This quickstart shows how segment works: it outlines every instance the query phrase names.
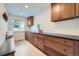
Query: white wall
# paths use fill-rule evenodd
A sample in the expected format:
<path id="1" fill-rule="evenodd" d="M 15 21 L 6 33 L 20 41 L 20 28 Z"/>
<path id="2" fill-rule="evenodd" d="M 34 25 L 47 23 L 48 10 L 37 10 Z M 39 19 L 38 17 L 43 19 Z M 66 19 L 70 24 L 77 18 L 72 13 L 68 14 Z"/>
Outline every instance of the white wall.
<path id="1" fill-rule="evenodd" d="M 25 40 L 25 32 L 23 31 L 15 31 L 13 32 L 14 34 L 14 41 L 23 40 Z"/>
<path id="2" fill-rule="evenodd" d="M 37 27 L 36 29 L 37 24 L 40 24 L 42 29 L 43 29 L 43 32 L 54 33 L 67 34 L 73 35 L 71 34 L 75 35 L 79 35 L 79 18 L 69 20 L 65 21 L 55 22 L 51 22 L 51 8 L 48 9 L 48 10 L 36 16 L 34 20 L 35 25 L 32 27 L 32 31 L 37 31 Z"/>
<path id="3" fill-rule="evenodd" d="M 0 3 L 0 16 L 2 16 L 5 10 L 4 6 L 5 5 Z"/>

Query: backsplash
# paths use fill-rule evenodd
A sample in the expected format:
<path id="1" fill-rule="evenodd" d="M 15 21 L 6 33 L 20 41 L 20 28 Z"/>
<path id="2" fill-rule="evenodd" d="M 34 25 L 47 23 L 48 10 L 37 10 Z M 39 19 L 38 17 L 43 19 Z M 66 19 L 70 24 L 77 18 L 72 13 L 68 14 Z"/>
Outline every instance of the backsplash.
<path id="1" fill-rule="evenodd" d="M 68 34 L 73 35 L 71 34 L 75 35 L 79 35 L 79 25 L 78 27 L 79 23 L 79 18 L 78 18 L 71 20 L 64 21 L 58 22 L 51 22 L 51 15 L 50 17 L 51 13 L 51 10 L 49 8 L 48 10 L 39 15 L 35 17 L 34 24 L 33 28 L 32 26 L 32 31 L 36 32 L 34 31 L 38 32 L 38 30 L 36 26 L 39 24 L 40 24 L 42 29 L 43 29 L 43 32 L 54 33 L 64 34 Z"/>

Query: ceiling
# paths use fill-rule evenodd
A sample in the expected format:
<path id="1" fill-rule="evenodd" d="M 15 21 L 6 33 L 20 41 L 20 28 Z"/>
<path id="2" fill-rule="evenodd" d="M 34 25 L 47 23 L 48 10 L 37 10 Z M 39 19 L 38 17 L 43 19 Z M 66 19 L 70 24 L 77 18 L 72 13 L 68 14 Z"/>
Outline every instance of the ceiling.
<path id="1" fill-rule="evenodd" d="M 17 16 L 26 17 L 31 16 L 35 16 L 43 12 L 49 8 L 50 8 L 50 4 L 48 3 L 6 3 L 4 4 L 6 9 L 9 14 Z M 23 7 L 26 5 L 29 7 L 27 8 Z"/>

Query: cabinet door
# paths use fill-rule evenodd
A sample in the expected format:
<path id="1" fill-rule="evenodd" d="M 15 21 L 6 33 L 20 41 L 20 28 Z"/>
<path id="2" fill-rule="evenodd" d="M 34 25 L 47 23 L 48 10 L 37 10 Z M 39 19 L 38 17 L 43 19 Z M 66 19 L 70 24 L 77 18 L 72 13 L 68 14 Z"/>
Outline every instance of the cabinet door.
<path id="1" fill-rule="evenodd" d="M 74 3 L 62 3 L 61 6 L 61 15 L 60 19 L 64 19 L 62 20 L 70 18 L 75 16 L 75 8 L 74 10 L 75 6 Z"/>
<path id="2" fill-rule="evenodd" d="M 30 42 L 33 43 L 34 41 L 33 37 L 33 33 L 30 32 Z"/>
<path id="3" fill-rule="evenodd" d="M 51 19 L 52 21 L 56 21 L 59 20 L 60 16 L 60 4 L 56 4 L 52 3 L 51 6 Z"/>
<path id="4" fill-rule="evenodd" d="M 38 46 L 38 40 L 37 35 L 34 34 L 33 38 L 34 36 L 33 40 L 34 38 L 34 45 L 37 46 Z"/>
<path id="5" fill-rule="evenodd" d="M 79 16 L 79 3 L 76 3 L 76 16 Z"/>
<path id="6" fill-rule="evenodd" d="M 73 53 L 73 48 L 68 46 L 66 46 L 60 43 L 54 42 L 49 40 L 45 40 L 45 46 L 46 46 L 52 49 L 53 50 L 54 50 L 64 55 L 71 55 L 72 57 Z"/>
<path id="7" fill-rule="evenodd" d="M 25 35 L 25 40 L 26 40 L 30 39 L 28 37 L 28 32 L 26 30 Z"/>
<path id="8" fill-rule="evenodd" d="M 44 52 L 48 54 L 46 55 L 53 56 L 63 56 L 63 54 L 61 54 L 50 48 L 46 46 L 44 46 Z"/>
<path id="9" fill-rule="evenodd" d="M 34 23 L 33 19 L 34 21 L 34 17 L 33 16 L 29 16 L 27 19 L 27 24 L 28 26 L 32 26 Z"/>
<path id="10" fill-rule="evenodd" d="M 39 48 L 43 50 L 44 46 L 44 42 L 43 35 L 38 35 L 38 48 Z"/>
<path id="11" fill-rule="evenodd" d="M 32 42 L 31 41 L 31 34 L 32 33 L 28 32 L 28 41 Z"/>

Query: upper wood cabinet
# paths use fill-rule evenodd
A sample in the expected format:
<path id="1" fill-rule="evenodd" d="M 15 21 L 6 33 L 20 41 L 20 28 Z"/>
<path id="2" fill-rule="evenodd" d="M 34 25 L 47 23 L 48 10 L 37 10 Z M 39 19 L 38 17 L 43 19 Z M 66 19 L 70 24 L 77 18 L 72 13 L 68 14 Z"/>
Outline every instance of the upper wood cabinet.
<path id="1" fill-rule="evenodd" d="M 73 3 L 65 3 L 53 4 L 52 2 L 51 7 L 51 20 L 53 21 L 57 21 L 66 20 L 75 16 L 75 4 Z"/>
<path id="2" fill-rule="evenodd" d="M 65 3 L 61 4 L 60 8 L 61 6 L 61 15 L 60 19 L 67 19 L 75 16 L 75 8 L 74 10 L 75 7 L 73 3 Z"/>
<path id="3" fill-rule="evenodd" d="M 34 17 L 33 16 L 29 16 L 27 19 L 27 24 L 29 27 L 33 25 L 34 23 Z"/>
<path id="4" fill-rule="evenodd" d="M 59 20 L 60 16 L 60 4 L 58 4 L 52 3 L 51 6 L 51 13 L 52 17 L 51 15 L 52 21 L 54 21 Z"/>
<path id="5" fill-rule="evenodd" d="M 76 3 L 76 16 L 79 16 L 79 3 Z"/>

